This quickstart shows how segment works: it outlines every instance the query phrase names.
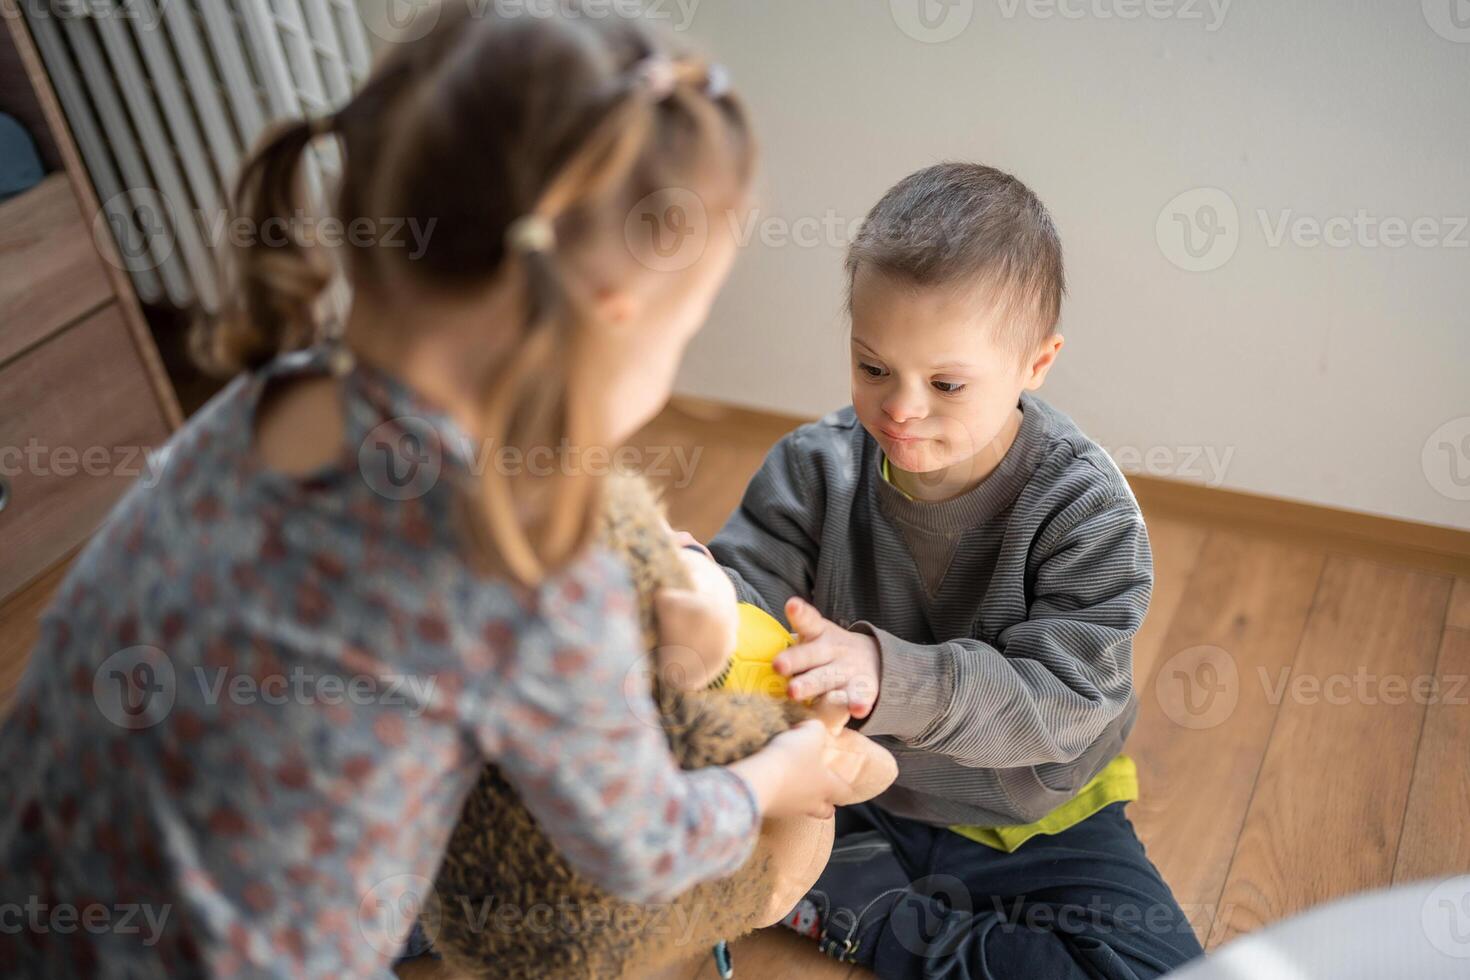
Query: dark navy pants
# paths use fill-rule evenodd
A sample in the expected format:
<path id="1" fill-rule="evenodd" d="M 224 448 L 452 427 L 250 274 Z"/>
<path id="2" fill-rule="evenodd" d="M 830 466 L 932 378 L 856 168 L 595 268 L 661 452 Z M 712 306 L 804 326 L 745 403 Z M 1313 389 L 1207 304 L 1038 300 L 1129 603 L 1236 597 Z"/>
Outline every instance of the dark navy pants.
<path id="1" fill-rule="evenodd" d="M 942 828 L 895 816 L 870 803 L 839 809 L 833 859 L 813 890 L 824 892 L 824 905 L 851 910 L 826 917 L 823 949 L 873 969 L 882 980 L 917 978 L 1061 980 L 1137 980 L 1158 976 L 1203 953 L 1193 928 L 1145 851 L 1119 802 L 1059 834 L 1036 836 L 1010 854 L 990 848 Z"/>

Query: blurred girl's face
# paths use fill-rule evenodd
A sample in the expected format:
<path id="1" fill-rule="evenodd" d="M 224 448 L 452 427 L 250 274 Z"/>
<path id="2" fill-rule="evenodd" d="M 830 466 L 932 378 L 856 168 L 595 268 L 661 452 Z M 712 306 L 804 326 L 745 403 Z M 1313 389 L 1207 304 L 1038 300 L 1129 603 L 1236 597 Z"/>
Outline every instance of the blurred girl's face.
<path id="1" fill-rule="evenodd" d="M 714 300 L 728 276 L 736 254 L 736 242 L 724 222 L 712 228 L 702 255 L 690 267 L 674 271 L 654 271 L 630 262 L 635 271 L 627 285 L 598 298 L 598 321 L 587 341 L 584 377 L 597 391 L 580 393 L 590 398 L 599 416 L 599 426 L 610 444 L 621 443 L 657 415 L 670 397 L 675 377 L 687 345 L 705 323 Z"/>

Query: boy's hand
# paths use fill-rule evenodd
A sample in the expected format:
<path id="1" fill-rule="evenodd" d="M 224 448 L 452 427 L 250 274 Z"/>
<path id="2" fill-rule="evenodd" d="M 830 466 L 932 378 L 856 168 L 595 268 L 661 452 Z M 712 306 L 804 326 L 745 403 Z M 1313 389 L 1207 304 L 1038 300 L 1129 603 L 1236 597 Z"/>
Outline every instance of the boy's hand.
<path id="1" fill-rule="evenodd" d="M 849 713 L 855 718 L 866 718 L 877 701 L 880 675 L 880 655 L 876 640 L 870 636 L 845 630 L 823 617 L 813 606 L 801 599 L 792 596 L 785 605 L 786 618 L 798 635 L 798 643 L 778 655 L 773 664 L 778 673 L 791 678 L 788 687 L 789 697 L 804 700 L 832 691 L 846 698 Z"/>

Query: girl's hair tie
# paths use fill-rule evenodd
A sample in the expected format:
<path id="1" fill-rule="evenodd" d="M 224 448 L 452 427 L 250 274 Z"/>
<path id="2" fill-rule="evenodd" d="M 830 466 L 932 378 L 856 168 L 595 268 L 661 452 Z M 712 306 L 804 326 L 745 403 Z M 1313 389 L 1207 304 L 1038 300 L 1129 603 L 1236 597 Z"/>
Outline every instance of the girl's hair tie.
<path id="1" fill-rule="evenodd" d="M 724 64 L 715 63 L 708 66 L 704 90 L 705 94 L 712 100 L 717 100 L 729 94 L 732 87 L 730 73 Z"/>
<path id="2" fill-rule="evenodd" d="M 635 84 L 644 89 L 655 103 L 663 101 L 673 93 L 678 80 L 676 68 L 673 62 L 666 55 L 655 54 L 644 58 L 633 67 L 633 75 Z"/>
<path id="3" fill-rule="evenodd" d="M 555 244 L 555 230 L 550 219 L 542 215 L 533 213 L 518 218 L 508 226 L 506 233 L 506 243 L 511 250 L 521 254 L 542 253 L 551 251 Z"/>

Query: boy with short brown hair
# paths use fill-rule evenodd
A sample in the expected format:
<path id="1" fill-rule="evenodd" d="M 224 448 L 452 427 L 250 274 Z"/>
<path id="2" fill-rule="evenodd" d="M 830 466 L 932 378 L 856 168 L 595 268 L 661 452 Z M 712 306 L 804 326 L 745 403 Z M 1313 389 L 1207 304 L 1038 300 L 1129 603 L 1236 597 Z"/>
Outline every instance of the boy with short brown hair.
<path id="1" fill-rule="evenodd" d="M 918 171 L 891 189 L 870 212 L 848 257 L 853 405 L 788 434 L 772 449 L 736 511 L 708 547 L 743 599 L 784 617 L 801 640 L 776 661 L 796 699 L 826 694 L 847 700 L 854 726 L 879 739 L 900 761 L 898 782 L 873 803 L 839 810 L 837 843 L 824 876 L 786 923 L 818 939 L 827 953 L 872 967 L 882 977 L 1143 977 L 1159 975 L 1201 952 L 1194 933 L 1121 811 L 1137 794 L 1133 763 L 1119 753 L 1137 714 L 1130 643 L 1144 616 L 1153 584 L 1145 525 L 1127 483 L 1107 454 L 1067 417 L 1035 396 L 1064 343 L 1056 328 L 1065 286 L 1060 240 L 1045 207 L 1020 180 L 989 167 L 951 162 Z"/>

